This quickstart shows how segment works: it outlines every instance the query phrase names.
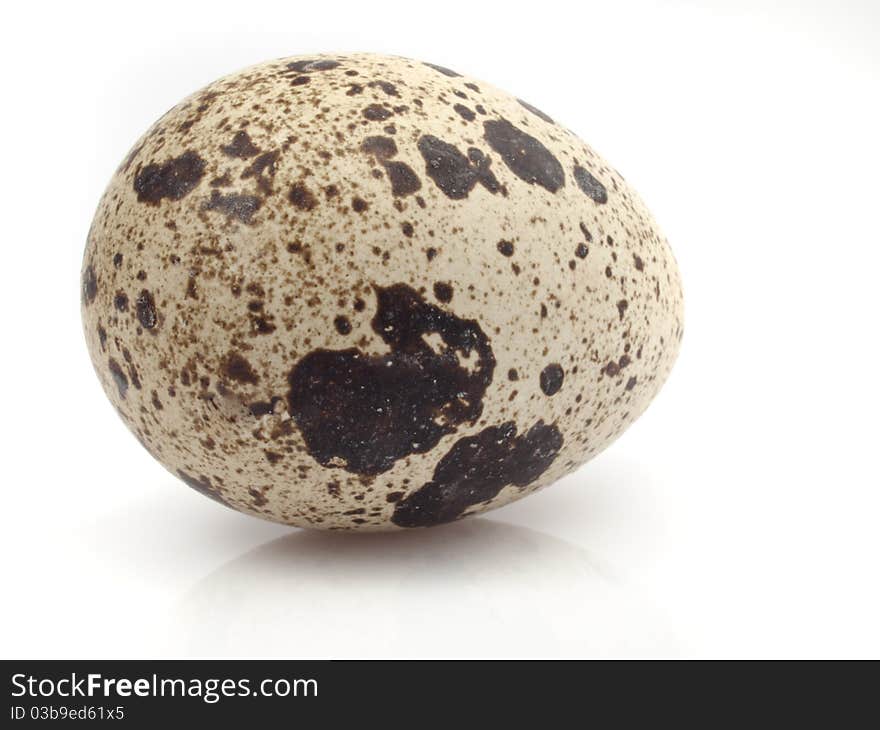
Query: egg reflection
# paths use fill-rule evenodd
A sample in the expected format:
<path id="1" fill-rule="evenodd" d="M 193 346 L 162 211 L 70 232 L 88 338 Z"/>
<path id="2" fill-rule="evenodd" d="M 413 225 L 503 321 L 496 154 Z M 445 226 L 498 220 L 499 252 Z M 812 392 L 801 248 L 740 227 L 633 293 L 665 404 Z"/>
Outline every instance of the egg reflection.
<path id="1" fill-rule="evenodd" d="M 174 619 L 175 644 L 193 656 L 257 656 L 293 658 L 444 657 L 508 657 L 667 656 L 677 654 L 677 645 L 660 613 L 612 575 L 589 552 L 531 529 L 480 519 L 413 534 L 388 533 L 352 537 L 344 534 L 300 532 L 270 542 L 229 562 L 194 586 L 178 604 Z"/>

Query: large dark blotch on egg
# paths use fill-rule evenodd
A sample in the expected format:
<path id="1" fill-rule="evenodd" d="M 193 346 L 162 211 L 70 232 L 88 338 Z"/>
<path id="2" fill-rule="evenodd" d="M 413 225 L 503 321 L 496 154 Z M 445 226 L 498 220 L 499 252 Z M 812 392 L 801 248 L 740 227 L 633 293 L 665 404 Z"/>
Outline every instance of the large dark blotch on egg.
<path id="1" fill-rule="evenodd" d="M 240 130 L 234 136 L 230 145 L 221 146 L 222 153 L 230 157 L 242 159 L 247 159 L 259 153 L 261 148 L 254 145 L 248 133 L 244 130 Z"/>
<path id="2" fill-rule="evenodd" d="M 604 185 L 587 170 L 577 164 L 573 171 L 573 175 L 581 191 L 598 204 L 603 204 L 608 201 L 607 190 Z"/>
<path id="3" fill-rule="evenodd" d="M 260 207 L 262 202 L 260 198 L 256 196 L 243 194 L 222 194 L 213 189 L 210 199 L 203 204 L 203 210 L 216 211 L 224 214 L 231 219 L 236 219 L 243 223 L 248 224 L 253 223 L 253 217 Z"/>
<path id="4" fill-rule="evenodd" d="M 432 135 L 423 135 L 418 142 L 418 147 L 426 164 L 426 173 L 443 193 L 451 199 L 462 199 L 467 197 L 472 189 L 480 182 L 492 195 L 502 189 L 497 179 L 490 168 L 491 160 L 478 149 L 473 147 L 469 148 L 467 157 L 455 146 Z"/>
<path id="5" fill-rule="evenodd" d="M 562 166 L 555 156 L 540 141 L 519 129 L 505 119 L 484 121 L 484 137 L 493 150 L 499 154 L 504 162 L 514 174 L 530 184 L 537 184 L 554 193 L 566 184 Z"/>
<path id="6" fill-rule="evenodd" d="M 206 163 L 195 151 L 187 151 L 178 157 L 172 158 L 161 164 L 151 163 L 137 171 L 133 185 L 138 201 L 157 206 L 162 199 L 180 200 L 195 188 L 205 173 Z"/>
<path id="7" fill-rule="evenodd" d="M 406 163 L 399 161 L 386 161 L 383 164 L 389 179 L 392 185 L 392 195 L 396 197 L 402 197 L 416 193 L 421 189 L 421 181 L 413 170 Z"/>
<path id="8" fill-rule="evenodd" d="M 492 499 L 506 486 L 511 485 L 524 488 L 539 478 L 554 461 L 563 444 L 563 437 L 555 424 L 547 425 L 540 420 L 522 436 L 517 436 L 517 427 L 511 420 L 498 426 L 490 426 L 476 435 L 459 439 L 440 461 L 435 469 L 432 480 L 397 504 L 390 521 L 401 527 L 426 527 L 456 520 L 469 508 Z"/>
<path id="9" fill-rule="evenodd" d="M 413 170 L 406 163 L 392 159 L 398 152 L 396 144 L 392 138 L 380 136 L 371 136 L 364 140 L 361 146 L 362 151 L 373 156 L 384 168 L 392 185 L 392 195 L 396 197 L 403 197 L 414 193 L 421 189 L 421 181 Z"/>
<path id="10" fill-rule="evenodd" d="M 389 470 L 397 460 L 412 454 L 427 452 L 462 423 L 476 421 L 483 409 L 482 399 L 492 379 L 495 361 L 489 341 L 476 321 L 463 319 L 427 302 L 410 286 L 398 284 L 386 288 L 376 287 L 377 309 L 371 325 L 390 350 L 373 356 L 354 348 L 342 350 L 317 349 L 301 359 L 289 374 L 288 404 L 311 456 L 324 466 L 341 468 L 369 477 Z M 444 344 L 432 347 L 424 337 L 437 334 Z"/>

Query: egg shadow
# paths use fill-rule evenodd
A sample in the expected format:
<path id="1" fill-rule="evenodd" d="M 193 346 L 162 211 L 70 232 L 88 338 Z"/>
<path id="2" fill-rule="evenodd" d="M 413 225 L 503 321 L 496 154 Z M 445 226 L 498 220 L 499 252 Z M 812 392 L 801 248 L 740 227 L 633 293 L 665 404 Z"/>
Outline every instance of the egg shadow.
<path id="1" fill-rule="evenodd" d="M 534 530 L 485 519 L 474 519 L 427 530 L 359 535 L 301 531 L 268 542 L 228 562 L 195 585 L 179 602 L 172 616 L 172 651 L 191 656 L 248 656 L 297 658 L 510 657 L 663 656 L 677 654 L 675 643 L 660 614 L 605 571 L 587 551 Z"/>

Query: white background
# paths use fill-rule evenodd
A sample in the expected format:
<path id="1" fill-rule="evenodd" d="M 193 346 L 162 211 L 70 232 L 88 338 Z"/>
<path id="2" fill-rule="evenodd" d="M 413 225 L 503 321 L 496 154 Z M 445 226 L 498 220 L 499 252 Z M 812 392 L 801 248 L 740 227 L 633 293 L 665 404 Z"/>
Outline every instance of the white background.
<path id="1" fill-rule="evenodd" d="M 880 480 L 878 476 L 878 299 L 880 260 L 880 6 L 871 0 L 811 2 L 414 2 L 152 2 L 146 3 L 13 3 L 5 6 L 2 32 L 2 285 L 2 489 L 0 651 L 4 657 L 286 656 L 290 657 L 485 656 L 880 657 Z M 90 219 L 104 186 L 132 143 L 164 110 L 214 78 L 261 60 L 300 53 L 356 50 L 395 53 L 447 65 L 529 100 L 578 132 L 640 191 L 673 244 L 685 283 L 686 323 L 682 353 L 666 387 L 641 420 L 595 461 L 540 494 L 476 520 L 427 531 L 375 537 L 307 533 L 236 514 L 192 492 L 154 462 L 120 423 L 91 370 L 79 323 L 79 265 Z"/>

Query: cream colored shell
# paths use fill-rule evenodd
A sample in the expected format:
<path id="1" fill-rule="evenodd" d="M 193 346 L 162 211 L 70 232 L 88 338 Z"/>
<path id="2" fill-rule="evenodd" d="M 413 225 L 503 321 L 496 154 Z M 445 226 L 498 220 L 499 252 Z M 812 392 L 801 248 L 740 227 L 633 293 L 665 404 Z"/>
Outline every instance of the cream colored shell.
<path id="1" fill-rule="evenodd" d="M 262 64 L 221 79 L 175 106 L 142 137 L 113 177 L 95 215 L 84 256 L 82 313 L 89 352 L 107 395 L 150 454 L 192 486 L 241 511 L 292 525 L 341 529 L 376 529 L 428 525 L 500 506 L 554 481 L 601 451 L 641 414 L 669 374 L 683 333 L 680 279 L 670 248 L 645 208 L 620 175 L 578 138 L 536 109 L 480 81 L 415 60 L 360 54 L 285 59 Z"/>

